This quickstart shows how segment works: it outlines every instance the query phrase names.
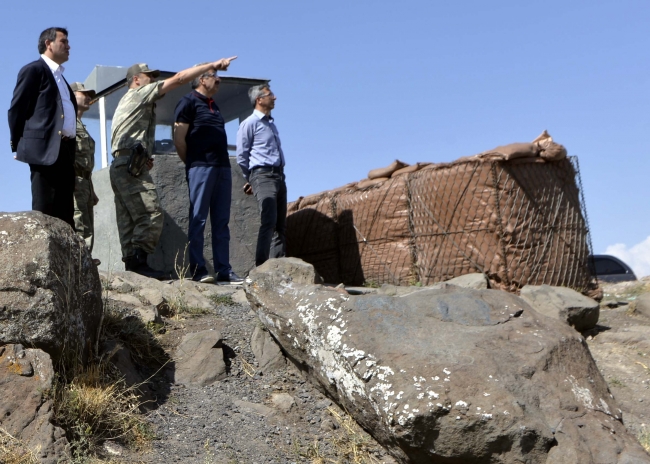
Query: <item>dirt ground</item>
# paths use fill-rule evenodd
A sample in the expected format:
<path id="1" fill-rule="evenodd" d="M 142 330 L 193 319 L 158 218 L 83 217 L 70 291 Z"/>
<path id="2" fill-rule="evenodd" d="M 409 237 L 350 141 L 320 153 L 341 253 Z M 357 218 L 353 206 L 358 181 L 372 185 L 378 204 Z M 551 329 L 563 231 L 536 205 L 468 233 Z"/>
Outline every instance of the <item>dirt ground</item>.
<path id="1" fill-rule="evenodd" d="M 260 372 L 250 346 L 251 334 L 259 321 L 247 304 L 217 304 L 213 313 L 193 316 L 186 314 L 167 319 L 159 339 L 161 344 L 172 357 L 178 344 L 185 334 L 213 328 L 221 331 L 229 370 L 228 378 L 207 387 L 189 387 L 173 383 L 171 372 L 164 370 L 152 378 L 151 384 L 160 404 L 146 415 L 156 437 L 147 449 L 137 452 L 128 450 L 113 442 L 105 443 L 103 457 L 114 462 L 232 464 L 285 463 L 396 463 L 385 450 L 363 431 L 342 411 L 310 384 L 292 364 L 274 372 Z M 650 446 L 650 320 L 632 312 L 634 299 L 642 292 L 650 291 L 650 280 L 629 284 L 603 285 L 604 294 L 598 326 L 585 334 L 591 351 L 621 408 L 624 422 L 628 428 L 646 447 Z"/>

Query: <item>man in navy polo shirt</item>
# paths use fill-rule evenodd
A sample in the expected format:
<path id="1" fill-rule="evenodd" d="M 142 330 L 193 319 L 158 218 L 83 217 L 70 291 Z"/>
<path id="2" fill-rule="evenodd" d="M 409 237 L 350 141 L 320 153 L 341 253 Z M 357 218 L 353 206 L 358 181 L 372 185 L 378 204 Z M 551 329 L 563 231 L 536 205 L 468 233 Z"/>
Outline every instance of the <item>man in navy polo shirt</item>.
<path id="1" fill-rule="evenodd" d="M 188 232 L 190 269 L 193 280 L 208 283 L 214 282 L 214 278 L 207 272 L 203 255 L 205 225 L 209 212 L 212 231 L 212 245 L 214 269 L 217 276 L 216 282 L 221 285 L 240 284 L 244 281 L 232 271 L 229 261 L 229 245 L 230 235 L 228 226 L 230 214 L 232 180 L 224 121 L 219 109 L 212 98 L 219 89 L 220 80 L 215 71 L 208 71 L 192 81 L 193 91 L 180 100 L 175 110 L 174 141 L 179 157 L 186 165 L 190 202 L 189 228 Z"/>

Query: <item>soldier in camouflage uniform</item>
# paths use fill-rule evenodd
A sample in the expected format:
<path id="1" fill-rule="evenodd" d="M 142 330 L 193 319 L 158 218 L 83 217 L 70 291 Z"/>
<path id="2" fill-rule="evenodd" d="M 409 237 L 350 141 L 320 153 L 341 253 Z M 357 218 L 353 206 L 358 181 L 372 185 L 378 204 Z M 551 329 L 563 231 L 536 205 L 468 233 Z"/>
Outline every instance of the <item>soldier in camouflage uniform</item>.
<path id="1" fill-rule="evenodd" d="M 75 95 L 77 106 L 76 146 L 74 163 L 75 175 L 74 206 L 74 220 L 76 232 L 83 238 L 88 249 L 92 251 L 94 239 L 93 207 L 99 202 L 93 188 L 91 176 L 94 166 L 95 142 L 86 129 L 81 120 L 83 113 L 89 109 L 90 102 L 96 95 L 94 90 L 85 89 L 84 85 L 78 81 L 70 85 Z"/>
<path id="2" fill-rule="evenodd" d="M 163 216 L 155 186 L 148 170 L 154 166 L 152 157 L 143 172 L 136 177 L 129 174 L 126 169 L 135 144 L 141 143 L 149 154 L 153 155 L 156 119 L 155 114 L 155 102 L 168 92 L 207 72 L 227 69 L 234 56 L 184 70 L 165 80 L 157 82 L 156 78 L 161 74 L 158 70 L 152 70 L 144 63 L 132 65 L 127 71 L 127 84 L 129 89 L 119 103 L 113 118 L 111 148 L 114 159 L 110 168 L 110 180 L 115 196 L 116 216 L 125 269 L 150 277 L 160 279 L 166 278 L 166 273 L 152 269 L 147 263 L 147 256 L 154 252 L 162 230 Z"/>

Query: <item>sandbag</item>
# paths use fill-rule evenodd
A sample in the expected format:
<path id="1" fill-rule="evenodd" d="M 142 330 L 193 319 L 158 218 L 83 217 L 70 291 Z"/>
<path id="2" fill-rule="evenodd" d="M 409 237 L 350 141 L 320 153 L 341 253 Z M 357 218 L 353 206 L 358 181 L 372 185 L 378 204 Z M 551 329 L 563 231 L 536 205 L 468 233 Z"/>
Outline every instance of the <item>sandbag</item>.
<path id="1" fill-rule="evenodd" d="M 313 205 L 319 202 L 322 197 L 324 196 L 324 192 L 320 192 L 320 193 L 310 195 L 306 197 L 302 198 L 302 199 L 300 203 L 300 209 Z"/>
<path id="2" fill-rule="evenodd" d="M 428 165 L 432 163 L 416 163 L 416 164 L 409 166 L 404 167 L 395 171 L 390 177 L 394 177 L 403 174 L 415 172 Z"/>
<path id="3" fill-rule="evenodd" d="M 508 160 L 527 157 L 537 157 L 540 151 L 540 147 L 535 143 L 512 143 L 507 145 L 497 147 L 494 149 L 482 153 L 481 156 L 498 155 L 501 159 Z"/>
<path id="4" fill-rule="evenodd" d="M 545 130 L 532 142 L 538 146 L 540 150 L 539 156 L 546 160 L 555 161 L 563 159 L 567 157 L 567 151 L 564 146 L 554 142 L 552 136 Z"/>
<path id="5" fill-rule="evenodd" d="M 357 189 L 361 189 L 373 186 L 379 184 L 380 184 L 389 179 L 388 177 L 379 177 L 381 178 L 369 179 L 365 179 L 357 183 Z"/>
<path id="6" fill-rule="evenodd" d="M 393 173 L 399 169 L 406 167 L 408 164 L 403 162 L 399 160 L 396 160 L 388 166 L 383 168 L 379 168 L 371 170 L 368 174 L 368 179 L 389 178 Z"/>

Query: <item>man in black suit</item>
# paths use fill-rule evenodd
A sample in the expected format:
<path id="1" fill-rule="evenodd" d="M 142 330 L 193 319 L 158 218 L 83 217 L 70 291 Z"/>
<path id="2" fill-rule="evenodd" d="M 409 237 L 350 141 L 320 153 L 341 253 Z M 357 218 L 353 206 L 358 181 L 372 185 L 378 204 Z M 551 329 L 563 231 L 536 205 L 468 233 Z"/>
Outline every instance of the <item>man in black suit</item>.
<path id="1" fill-rule="evenodd" d="M 73 196 L 75 181 L 74 162 L 76 127 L 76 100 L 73 93 L 63 75 L 64 68 L 60 65 L 68 60 L 70 48 L 66 29 L 52 27 L 42 32 L 39 39 L 38 48 L 41 58 L 26 65 L 20 70 L 8 115 L 10 131 L 12 152 L 16 152 L 16 159 L 29 164 L 32 194 L 32 209 L 62 219 L 74 228 L 74 205 Z"/>

